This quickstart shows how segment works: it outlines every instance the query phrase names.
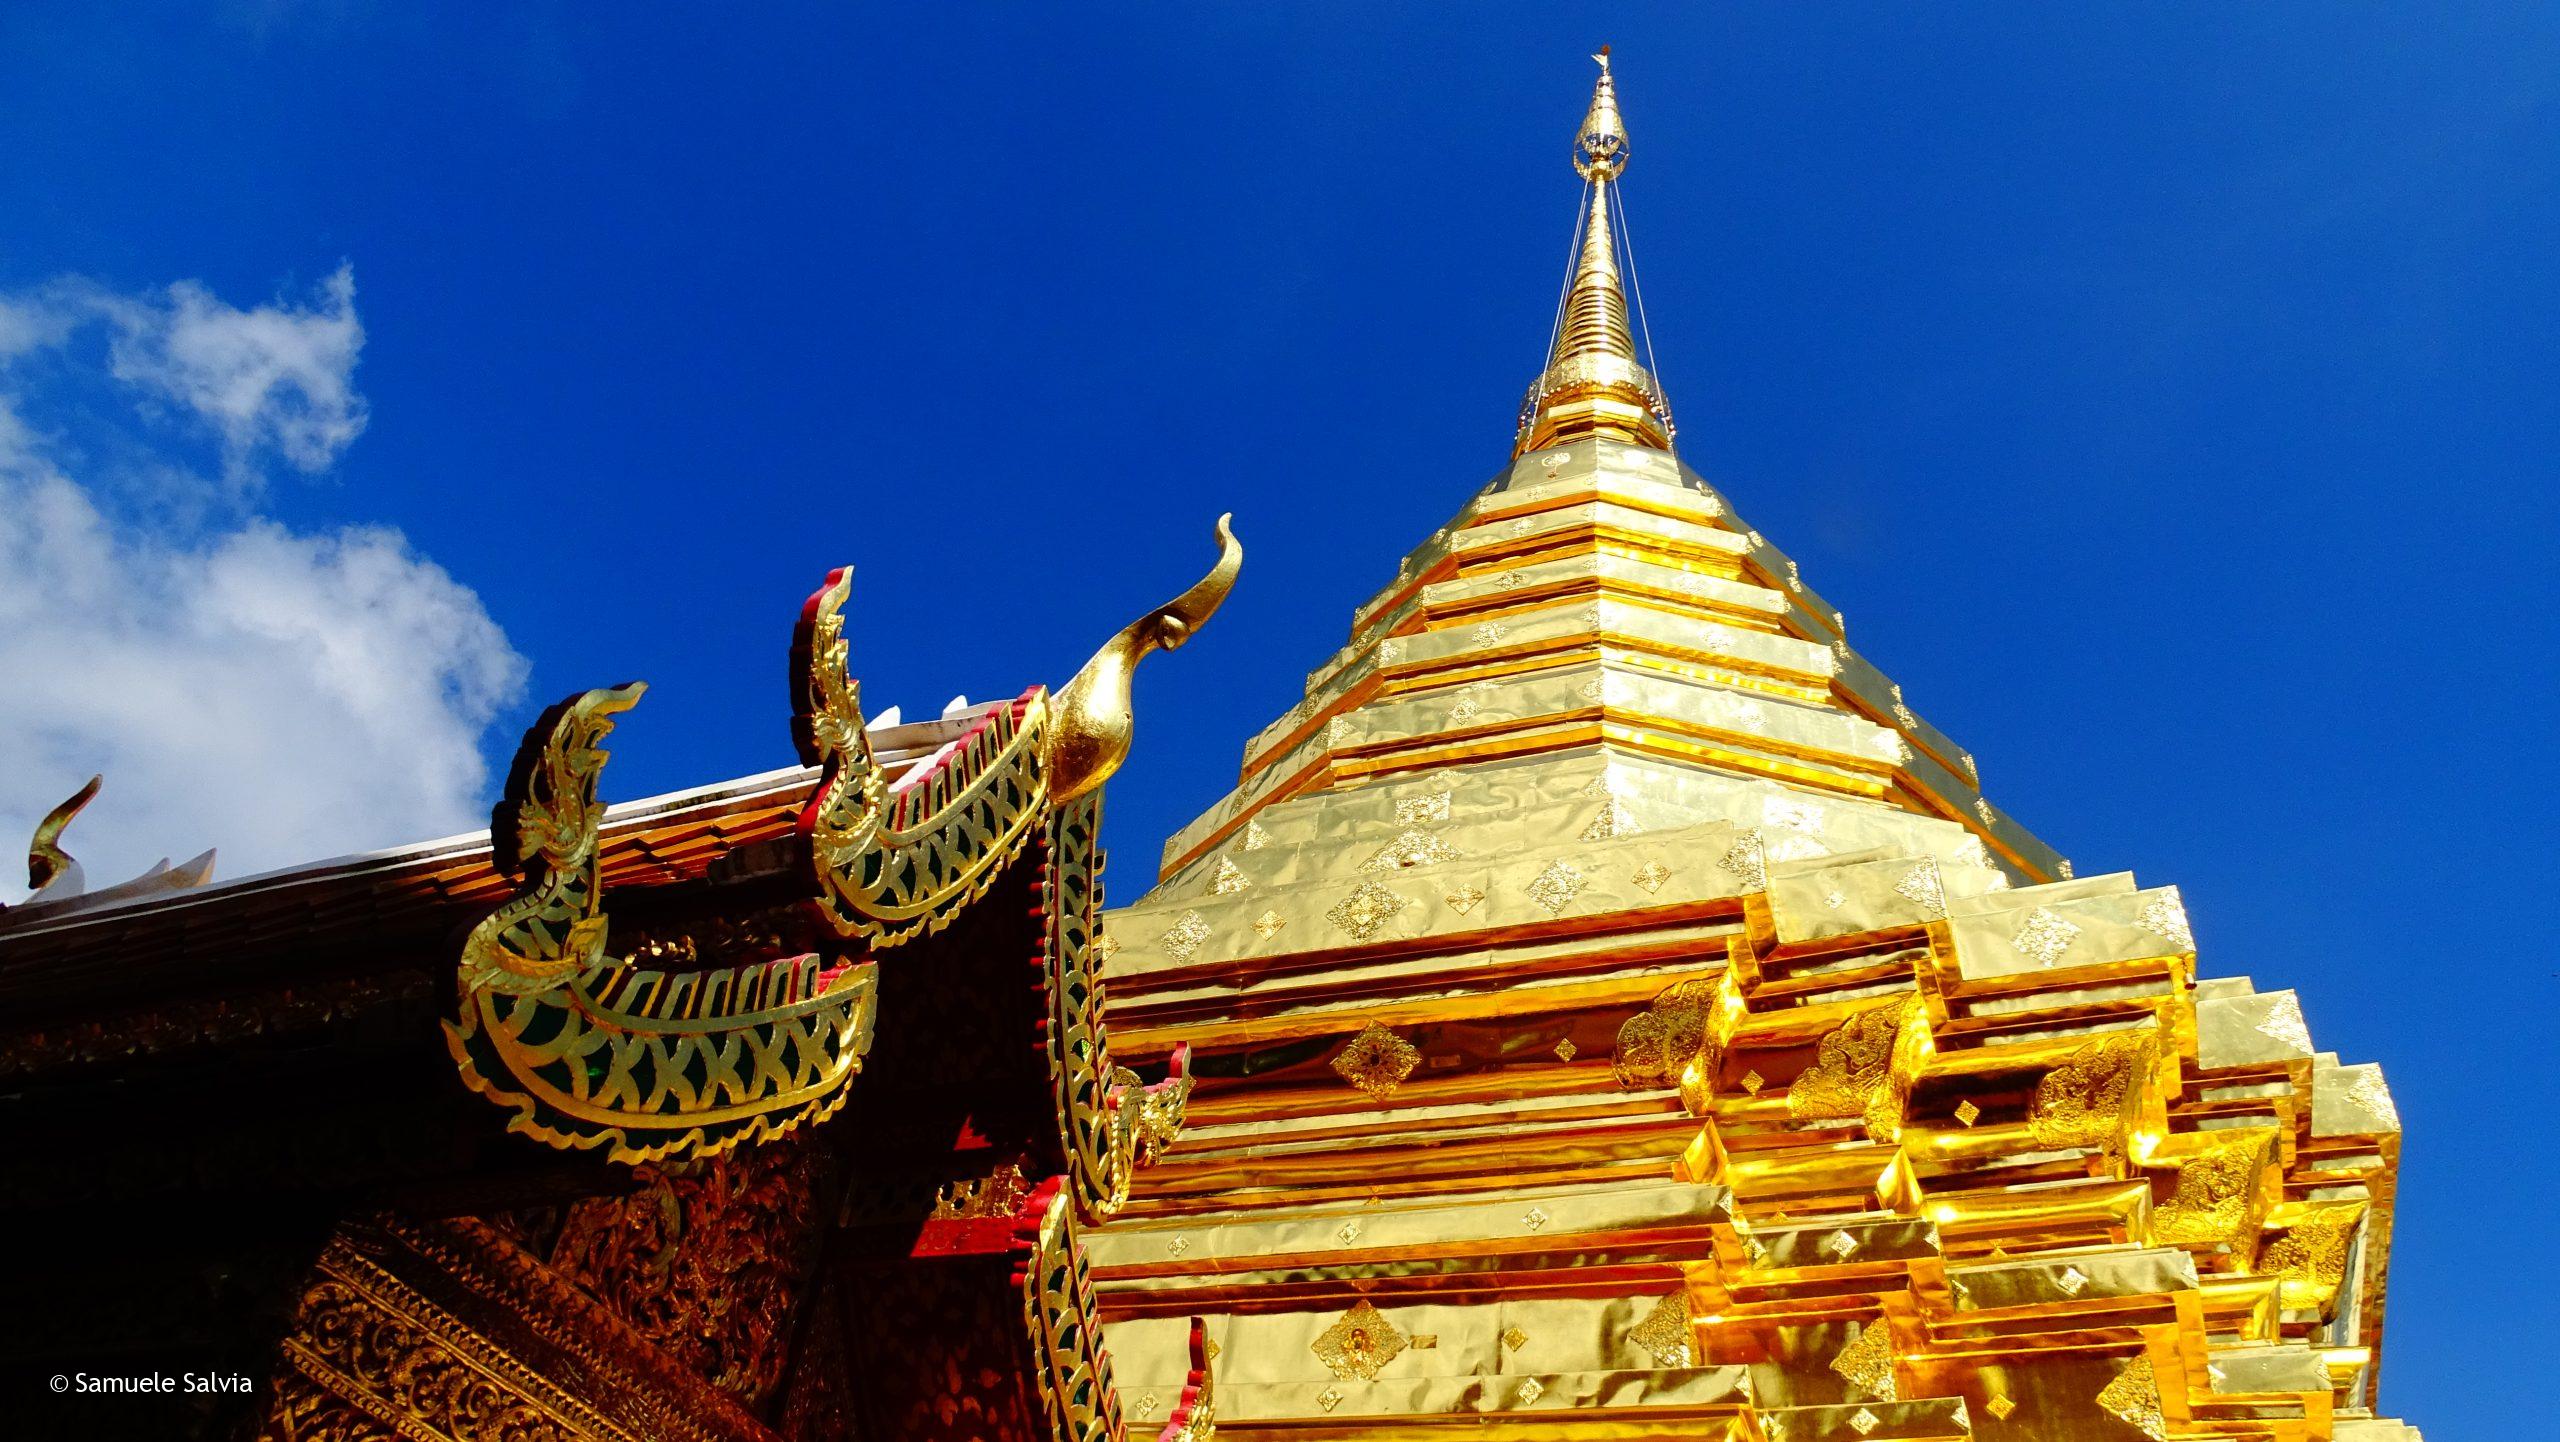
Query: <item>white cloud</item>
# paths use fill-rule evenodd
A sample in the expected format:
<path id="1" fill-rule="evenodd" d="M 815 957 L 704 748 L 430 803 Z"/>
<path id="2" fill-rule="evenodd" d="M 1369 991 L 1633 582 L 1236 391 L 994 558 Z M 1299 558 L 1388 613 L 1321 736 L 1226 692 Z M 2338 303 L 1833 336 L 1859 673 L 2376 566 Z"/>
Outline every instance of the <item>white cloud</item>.
<path id="1" fill-rule="evenodd" d="M 365 526 L 302 534 L 255 515 L 148 531 L 119 517 L 106 483 L 66 474 L 64 456 L 88 454 L 87 438 L 46 436 L 19 369 L 0 369 L 0 847 L 15 849 L 44 812 L 97 771 L 108 784 L 64 839 L 95 886 L 123 879 L 157 858 L 219 846 L 225 876 L 484 825 L 488 773 L 479 744 L 495 713 L 521 692 L 526 666 L 472 592 L 390 530 Z M 227 470 L 273 454 L 304 470 L 325 466 L 363 427 L 366 406 L 352 379 L 363 336 L 343 269 L 311 310 L 277 304 L 240 311 L 190 283 L 138 300 L 78 284 L 0 301 L 0 361 L 47 351 L 87 384 L 125 398 L 176 401 L 213 432 Z M 76 326 L 94 318 L 110 329 L 104 367 L 78 364 Z M 184 466 L 180 446 L 161 440 L 171 465 Z"/>
<path id="2" fill-rule="evenodd" d="M 297 307 L 281 300 L 244 311 L 224 303 L 198 282 L 171 284 L 162 297 L 143 299 L 96 296 L 97 306 L 117 330 L 108 358 L 114 377 L 187 407 L 221 432 L 230 466 L 243 467 L 257 452 L 270 447 L 298 469 L 311 473 L 325 468 L 361 433 L 369 416 L 365 401 L 353 386 L 352 374 L 365 338 L 355 312 L 352 266 L 343 265 L 319 287 L 317 307 Z"/>

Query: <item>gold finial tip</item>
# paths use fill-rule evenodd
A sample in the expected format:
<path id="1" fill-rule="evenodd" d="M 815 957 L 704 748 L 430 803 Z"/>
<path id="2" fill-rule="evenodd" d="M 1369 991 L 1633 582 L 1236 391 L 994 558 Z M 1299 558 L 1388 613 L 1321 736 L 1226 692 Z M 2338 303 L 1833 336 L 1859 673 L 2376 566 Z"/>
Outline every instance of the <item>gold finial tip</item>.
<path id="1" fill-rule="evenodd" d="M 1630 151 L 1626 132 L 1617 104 L 1609 61 L 1610 47 L 1604 45 L 1593 58 L 1600 66 L 1591 105 L 1576 138 L 1576 169 L 1588 179 L 1608 181 L 1624 170 Z"/>

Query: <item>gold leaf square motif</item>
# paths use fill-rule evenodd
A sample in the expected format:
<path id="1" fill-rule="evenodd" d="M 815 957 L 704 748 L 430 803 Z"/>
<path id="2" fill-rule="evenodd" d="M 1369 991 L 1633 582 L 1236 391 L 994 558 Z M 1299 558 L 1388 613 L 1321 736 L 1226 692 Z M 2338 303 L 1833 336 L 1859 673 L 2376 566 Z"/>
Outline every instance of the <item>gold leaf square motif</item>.
<path id="1" fill-rule="evenodd" d="M 1206 921 L 1195 911 L 1187 911 L 1159 937 L 1162 949 L 1179 960 L 1189 960 L 1209 938 L 1211 929 Z"/>
<path id="2" fill-rule="evenodd" d="M 1756 1097 L 1766 1085 L 1766 1080 L 1755 1069 L 1749 1071 L 1738 1081 L 1746 1093 Z"/>
<path id="3" fill-rule="evenodd" d="M 1656 894 L 1672 875 L 1670 868 L 1658 861 L 1646 862 L 1632 873 L 1632 879 L 1639 888 L 1648 894 Z"/>
<path id="4" fill-rule="evenodd" d="M 1554 860 L 1527 887 L 1529 896 L 1552 916 L 1560 916 L 1578 895 L 1586 883 L 1582 872 L 1562 860 Z"/>
<path id="5" fill-rule="evenodd" d="M 1269 833 L 1261 826 L 1258 820 L 1249 821 L 1244 836 L 1241 849 L 1248 852 L 1261 849 L 1270 843 Z"/>
<path id="6" fill-rule="evenodd" d="M 2182 906 L 2164 896 L 2151 899 L 2137 916 L 2137 924 L 2161 937 L 2183 952 L 2194 952 L 2195 945 L 2187 917 Z"/>
<path id="7" fill-rule="evenodd" d="M 1959 1102 L 1954 1109 L 1954 1115 L 1963 1126 L 1972 1127 L 1981 1114 L 1980 1108 L 1968 1098 Z"/>
<path id="8" fill-rule="evenodd" d="M 1400 800 L 1395 803 L 1395 820 L 1405 826 L 1443 822 L 1449 819 L 1451 803 L 1451 792 L 1438 791 Z"/>
<path id="9" fill-rule="evenodd" d="M 1718 865 L 1734 877 L 1741 891 L 1765 891 L 1767 887 L 1762 838 L 1754 831 L 1745 834 L 1718 860 Z"/>
<path id="10" fill-rule="evenodd" d="M 2066 955 L 2082 929 L 2047 908 L 2039 907 L 2031 912 L 2010 940 L 2013 948 L 2040 966 L 2051 967 Z"/>
<path id="11" fill-rule="evenodd" d="M 1251 885 L 1250 878 L 1232 860 L 1222 857 L 1218 861 L 1210 880 L 1209 890 L 1211 894 L 1221 896 L 1234 894 L 1248 889 Z"/>
<path id="12" fill-rule="evenodd" d="M 1329 1386 L 1315 1399 L 1325 1413 L 1335 1410 L 1345 1397 L 1337 1388 Z"/>
<path id="13" fill-rule="evenodd" d="M 1407 830 L 1386 844 L 1361 864 L 1361 870 L 1369 872 L 1383 872 L 1448 862 L 1460 858 L 1457 849 L 1438 837 L 1416 830 Z"/>
<path id="14" fill-rule="evenodd" d="M 1553 1050 L 1555 1055 L 1562 1061 L 1570 1063 L 1579 1051 L 1569 1037 L 1558 1041 Z"/>
<path id="15" fill-rule="evenodd" d="M 1485 899 L 1486 894 L 1481 889 L 1473 887 L 1460 887 L 1450 892 L 1444 898 L 1451 907 L 1461 915 L 1465 915 Z"/>
<path id="16" fill-rule="evenodd" d="M 1373 881 L 1364 883 L 1348 897 L 1327 912 L 1328 917 L 1335 925 L 1358 941 L 1367 941 L 1373 937 L 1398 913 L 1407 905 L 1406 898 Z"/>
<path id="17" fill-rule="evenodd" d="M 2016 1409 L 2016 1402 L 2003 1393 L 1990 1398 L 1986 1404 L 1986 1409 L 1997 1419 L 2005 1421 Z"/>
<path id="18" fill-rule="evenodd" d="M 1500 1339 L 1507 1350 L 1516 1352 L 1529 1340 L 1527 1334 L 1515 1325 L 1505 1329 L 1500 1335 Z"/>
<path id="19" fill-rule="evenodd" d="M 1872 1432 L 1882 1424 L 1882 1419 L 1866 1407 L 1862 1407 L 1848 1419 L 1850 1426 L 1863 1436 Z"/>
<path id="20" fill-rule="evenodd" d="M 1286 926 L 1286 920 L 1273 910 L 1267 909 L 1252 922 L 1253 930 L 1266 942 Z"/>
<path id="21" fill-rule="evenodd" d="M 1533 1376 L 1523 1382 L 1517 1394 L 1523 1405 L 1532 1405 L 1544 1395 L 1545 1387 Z"/>
<path id="22" fill-rule="evenodd" d="M 1375 1380 L 1380 1370 L 1408 1347 L 1409 1337 L 1370 1303 L 1363 1300 L 1341 1316 L 1311 1346 L 1316 1356 L 1337 1379 Z"/>
<path id="23" fill-rule="evenodd" d="M 1895 892 L 1910 901 L 1929 917 L 1938 918 L 1947 914 L 1941 877 L 1936 862 L 1925 858 L 1898 879 L 1893 888 Z"/>
<path id="24" fill-rule="evenodd" d="M 1691 1366 L 1691 1332 L 1688 1308 L 1684 1296 L 1674 1293 L 1660 1299 L 1647 1316 L 1627 1333 L 1628 1339 L 1651 1355 L 1659 1366 L 1670 1368 Z"/>
<path id="25" fill-rule="evenodd" d="M 1358 1033 L 1332 1061 L 1333 1069 L 1354 1087 L 1380 1100 L 1394 1093 L 1419 1063 L 1419 1051 L 1394 1033 L 1374 1023 Z"/>

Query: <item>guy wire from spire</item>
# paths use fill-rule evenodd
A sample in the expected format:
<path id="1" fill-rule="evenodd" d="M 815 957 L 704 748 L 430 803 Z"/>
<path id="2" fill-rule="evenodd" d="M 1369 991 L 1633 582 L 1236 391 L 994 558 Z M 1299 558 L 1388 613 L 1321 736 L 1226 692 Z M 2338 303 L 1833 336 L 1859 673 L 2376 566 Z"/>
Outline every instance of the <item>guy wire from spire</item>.
<path id="1" fill-rule="evenodd" d="M 1669 414 L 1668 386 L 1662 379 L 1642 298 L 1640 275 L 1632 248 L 1631 225 L 1621 189 L 1612 218 L 1625 255 L 1625 270 L 1636 304 L 1638 328 L 1643 332 L 1647 368 L 1651 372 L 1656 395 L 1659 399 L 1665 436 L 1673 454 L 1677 454 L 1676 423 Z"/>

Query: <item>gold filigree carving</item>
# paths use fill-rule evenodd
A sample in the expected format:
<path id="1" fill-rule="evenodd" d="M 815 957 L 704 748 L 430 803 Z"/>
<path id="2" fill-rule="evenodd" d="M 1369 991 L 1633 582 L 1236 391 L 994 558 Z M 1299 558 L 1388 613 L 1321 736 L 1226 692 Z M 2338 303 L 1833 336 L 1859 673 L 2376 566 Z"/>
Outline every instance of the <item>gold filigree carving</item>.
<path id="1" fill-rule="evenodd" d="M 2139 1099 L 2138 1079 L 2151 1066 L 2157 1041 L 2149 1030 L 2109 1032 L 2076 1048 L 2064 1062 L 2038 1079 L 2029 1112 L 2030 1131 L 2038 1145 L 2051 1148 L 2105 1147 L 2112 1151 L 2120 1145 L 2132 1104 Z"/>
<path id="2" fill-rule="evenodd" d="M 595 795 L 613 717 L 637 702 L 640 685 L 584 692 L 549 710 L 526 735 L 492 828 L 495 855 L 519 879 L 520 891 L 472 929 L 461 948 L 459 1016 L 442 1027 L 464 1083 L 512 1112 L 508 1128 L 562 1149 L 596 1149 L 626 1163 L 713 1153 L 832 1114 L 869 1046 L 876 1005 L 876 969 L 803 954 L 714 970 L 659 971 L 610 957 L 596 854 L 604 809 Z"/>
<path id="3" fill-rule="evenodd" d="M 1692 1365 L 1692 1335 L 1689 1311 L 1685 1296 L 1676 1292 L 1660 1299 L 1642 1320 L 1627 1333 L 1628 1339 L 1651 1356 L 1657 1365 L 1666 1368 L 1684 1368 Z"/>
<path id="4" fill-rule="evenodd" d="M 2132 1426 L 2156 1442 L 2167 1442 L 2168 1434 L 2161 1395 L 2153 1363 L 2147 1354 L 2137 1358 L 2096 1394 L 2095 1402 L 2103 1410 Z"/>
<path id="5" fill-rule="evenodd" d="M 1702 1113 L 1711 1096 L 1722 1049 L 1710 1023 L 1718 992 L 1717 983 L 1699 979 L 1678 983 L 1658 995 L 1645 1011 L 1629 1018 L 1619 1029 L 1613 1061 L 1613 1074 L 1621 1088 L 1632 1090 L 1677 1085 L 1692 1113 Z"/>
<path id="6" fill-rule="evenodd" d="M 1877 1317 L 1831 1360 L 1830 1368 L 1852 1385 L 1878 1400 L 1889 1402 L 1897 1400 L 1891 1329 L 1887 1318 Z"/>
<path id="7" fill-rule="evenodd" d="M 821 907 L 838 934 L 889 947 L 940 930 L 986 889 L 1020 851 L 1048 804 L 1054 779 L 1046 766 L 1055 700 L 1036 693 L 987 713 L 928 769 L 891 792 L 870 748 L 856 684 L 848 675 L 842 609 L 850 590 L 850 568 L 838 568 L 806 602 L 794 634 L 794 739 L 804 762 L 821 767 L 821 779 L 797 824 L 809 847 Z"/>
<path id="8" fill-rule="evenodd" d="M 1365 1299 L 1344 1313 L 1310 1345 L 1317 1358 L 1336 1379 L 1373 1381 L 1380 1371 L 1408 1347 L 1408 1335 Z"/>
<path id="9" fill-rule="evenodd" d="M 819 1236 L 816 1164 L 803 1146 L 744 1147 L 707 1161 L 639 1169 L 644 1188 L 629 1196 L 589 1199 L 569 1208 L 552 1254 L 552 1269 L 627 1321 L 639 1334 L 709 1383 L 752 1407 L 760 1407 L 780 1389 L 799 1301 L 811 1278 Z"/>
<path id="10" fill-rule="evenodd" d="M 1393 1094 L 1420 1062 L 1419 1053 L 1414 1047 L 1381 1025 L 1373 1023 L 1362 1030 L 1334 1057 L 1331 1065 L 1349 1084 L 1380 1101 Z"/>
<path id="11" fill-rule="evenodd" d="M 2259 1271 L 2280 1275 L 2282 1303 L 2287 1310 L 2329 1312 L 2345 1276 L 2355 1236 L 2368 1204 L 2359 1200 L 2297 1202 L 2279 1209 L 2271 1222 L 2282 1231 L 2260 1254 Z"/>
<path id="12" fill-rule="evenodd" d="M 1799 1120 L 1859 1119 L 1877 1141 L 1898 1137 L 1909 1080 L 1928 1041 L 1925 1013 L 1916 994 L 1854 1013 L 1818 1040 L 1815 1061 L 1787 1090 L 1789 1117 Z"/>
<path id="13" fill-rule="evenodd" d="M 1113 1064 L 1103 1019 L 1105 989 L 1091 942 L 1100 923 L 1099 793 L 1089 793 L 1052 811 L 1044 832 L 1047 860 L 1043 967 L 1048 1003 L 1046 1045 L 1056 1115 L 1075 1206 L 1083 1217 L 1098 1219 L 1115 1214 L 1126 1201 L 1136 1168 L 1152 1162 L 1179 1135 L 1192 1087 L 1186 1044 L 1174 1047 L 1165 1080 L 1147 1084 L 1133 1070 Z"/>
<path id="14" fill-rule="evenodd" d="M 934 1220 L 1009 1218 L 1018 1214 L 1031 1189 L 1018 1163 L 1006 1161 L 984 1177 L 955 1180 L 939 1189 L 930 1218 Z"/>
<path id="15" fill-rule="evenodd" d="M 2241 1128 L 2171 1138 L 2154 1160 L 2176 1163 L 2175 1187 L 2153 1210 L 2153 1239 L 2159 1243 L 2239 1249 L 2251 1239 L 2266 1208 L 2269 1170 L 2275 1161 L 2278 1133 L 2274 1128 Z"/>

